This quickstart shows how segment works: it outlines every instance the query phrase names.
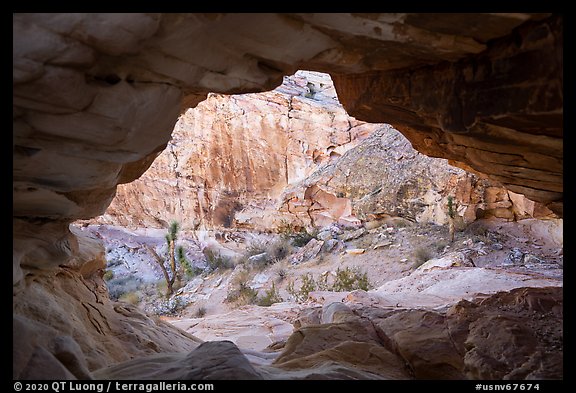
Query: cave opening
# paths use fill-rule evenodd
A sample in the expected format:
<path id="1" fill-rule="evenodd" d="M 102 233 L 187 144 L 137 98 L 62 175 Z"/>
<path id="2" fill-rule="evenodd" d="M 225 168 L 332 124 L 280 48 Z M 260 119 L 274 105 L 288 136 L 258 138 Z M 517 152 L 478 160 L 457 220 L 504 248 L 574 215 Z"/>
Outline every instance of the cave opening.
<path id="1" fill-rule="evenodd" d="M 14 15 L 15 42 L 14 79 L 14 377 L 20 379 L 68 378 L 91 379 L 563 379 L 562 306 L 563 297 L 561 17 L 553 14 L 439 14 L 434 21 L 424 15 L 289 14 L 285 15 L 115 14 L 34 16 Z M 275 34 L 255 39 L 252 24 L 257 20 Z"/>
<path id="2" fill-rule="evenodd" d="M 299 70 L 271 92 L 236 95 L 208 94 L 208 99 L 181 114 L 166 148 L 139 179 L 119 187 L 114 200 L 102 216 L 80 223 L 86 230 L 102 238 L 107 249 L 105 279 L 112 300 L 133 305 L 149 315 L 155 315 L 205 341 L 231 340 L 242 351 L 264 352 L 273 347 L 281 363 L 286 355 L 282 351 L 295 329 L 340 320 L 328 311 L 333 303 L 342 304 L 344 314 L 376 300 L 380 308 L 440 310 L 463 300 L 474 301 L 479 293 L 488 294 L 523 287 L 559 287 L 562 281 L 562 221 L 549 209 L 486 178 L 450 165 L 446 159 L 428 157 L 418 152 L 402 134 L 387 123 L 364 123 L 348 115 L 339 101 L 329 74 Z M 164 238 L 177 223 L 173 246 Z M 440 370 L 433 377 L 453 375 Z M 304 323 L 302 315 L 311 315 Z"/>

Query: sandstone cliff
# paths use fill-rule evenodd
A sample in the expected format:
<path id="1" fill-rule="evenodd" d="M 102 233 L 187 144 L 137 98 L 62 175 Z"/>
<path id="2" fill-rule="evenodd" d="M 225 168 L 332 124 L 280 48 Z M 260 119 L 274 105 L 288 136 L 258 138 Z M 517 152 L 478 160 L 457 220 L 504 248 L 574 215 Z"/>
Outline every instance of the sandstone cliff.
<path id="1" fill-rule="evenodd" d="M 324 164 L 334 161 L 364 138 L 384 125 L 363 123 L 349 116 L 338 102 L 330 77 L 326 74 L 299 71 L 295 76 L 285 78 L 283 84 L 272 92 L 228 96 L 212 94 L 203 102 L 180 117 L 168 146 L 141 178 L 129 184 L 119 186 L 116 197 L 107 212 L 96 221 L 131 226 L 165 227 L 174 218 L 186 227 L 230 227 L 247 226 L 260 229 L 273 229 L 282 217 L 276 209 L 286 186 L 304 179 Z"/>
<path id="2" fill-rule="evenodd" d="M 116 196 L 105 214 L 92 221 L 134 227 L 166 227 L 170 221 L 177 220 L 189 228 L 239 227 L 263 230 L 274 230 L 283 225 L 321 227 L 336 222 L 346 225 L 398 216 L 414 221 L 443 224 L 447 222 L 447 197 L 453 197 L 459 214 L 467 224 L 480 218 L 495 216 L 511 220 L 532 217 L 555 216 L 546 207 L 506 190 L 498 183 L 451 166 L 446 160 L 428 157 L 416 151 L 402 134 L 387 124 L 362 123 L 347 115 L 338 101 L 331 78 L 326 74 L 300 71 L 293 76 L 285 78 L 283 84 L 271 92 L 228 96 L 213 94 L 206 100 L 180 117 L 168 146 L 143 176 L 129 184 L 119 186 Z"/>

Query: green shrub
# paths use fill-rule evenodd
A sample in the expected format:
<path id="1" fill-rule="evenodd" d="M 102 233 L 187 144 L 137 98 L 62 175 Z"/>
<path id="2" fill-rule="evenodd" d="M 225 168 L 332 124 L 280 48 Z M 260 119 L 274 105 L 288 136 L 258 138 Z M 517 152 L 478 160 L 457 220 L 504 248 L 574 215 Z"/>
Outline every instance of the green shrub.
<path id="1" fill-rule="evenodd" d="M 250 287 L 249 282 L 251 278 L 250 273 L 244 269 L 243 271 L 239 272 L 232 282 L 232 286 L 229 291 L 225 300 L 225 302 L 229 303 L 233 303 L 237 305 L 256 304 L 258 299 L 258 291 Z"/>
<path id="2" fill-rule="evenodd" d="M 292 245 L 298 247 L 302 247 L 306 245 L 311 239 L 316 237 L 318 233 L 308 233 L 305 228 L 296 226 L 289 222 L 283 221 L 277 228 L 278 233 L 285 239 L 289 241 Z"/>
<path id="3" fill-rule="evenodd" d="M 233 289 L 229 291 L 226 298 L 225 297 L 225 302 L 230 303 L 234 303 L 237 305 L 256 304 L 258 300 L 258 291 L 252 288 L 247 285 L 241 285 L 240 287 Z"/>
<path id="4" fill-rule="evenodd" d="M 271 288 L 265 291 L 265 295 L 259 298 L 258 299 L 257 304 L 260 306 L 268 307 L 275 303 L 278 303 L 283 301 L 278 291 L 273 283 Z"/>
<path id="5" fill-rule="evenodd" d="M 337 292 L 350 291 L 358 289 L 367 291 L 372 287 L 369 281 L 367 273 L 363 273 L 357 268 L 347 268 L 343 269 L 337 269 L 334 281 L 331 285 L 328 281 L 329 276 L 325 274 L 315 279 L 312 274 L 308 273 L 302 276 L 300 288 L 296 289 L 293 281 L 289 282 L 287 289 L 288 293 L 292 296 L 295 301 L 301 303 L 308 299 L 310 292 L 318 290 L 321 291 L 332 291 Z"/>
<path id="6" fill-rule="evenodd" d="M 102 278 L 106 281 L 108 281 L 114 278 L 114 271 L 110 270 L 106 270 L 104 273 Z"/>
<path id="7" fill-rule="evenodd" d="M 336 277 L 334 282 L 331 287 L 331 291 L 341 292 L 354 290 L 359 289 L 367 291 L 371 286 L 369 282 L 368 277 L 366 272 L 362 273 L 357 267 L 353 268 L 346 267 L 346 268 L 342 270 L 338 268 L 336 272 Z"/>
<path id="8" fill-rule="evenodd" d="M 182 267 L 187 278 L 189 279 L 195 276 L 197 272 L 192 266 L 191 264 L 186 257 L 184 248 L 182 246 L 178 246 L 176 252 L 177 250 L 177 259 L 180 264 Z"/>
<path id="9" fill-rule="evenodd" d="M 293 297 L 295 301 L 299 302 L 303 302 L 307 300 L 310 292 L 316 290 L 316 283 L 311 273 L 307 273 L 301 277 L 301 284 L 298 290 L 295 289 L 293 281 L 288 284 L 287 289 L 288 293 Z"/>
<path id="10" fill-rule="evenodd" d="M 232 269 L 234 266 L 234 264 L 230 257 L 224 256 L 217 252 L 208 248 L 203 251 L 210 270 L 213 271 L 220 269 L 221 270 Z"/>
<path id="11" fill-rule="evenodd" d="M 128 292 L 120 296 L 118 300 L 124 302 L 134 305 L 136 305 L 140 303 L 140 297 L 137 292 Z"/>
<path id="12" fill-rule="evenodd" d="M 309 241 L 313 239 L 314 237 L 304 230 L 304 231 L 299 232 L 292 235 L 291 236 L 291 244 L 297 247 L 302 247 L 309 243 Z"/>

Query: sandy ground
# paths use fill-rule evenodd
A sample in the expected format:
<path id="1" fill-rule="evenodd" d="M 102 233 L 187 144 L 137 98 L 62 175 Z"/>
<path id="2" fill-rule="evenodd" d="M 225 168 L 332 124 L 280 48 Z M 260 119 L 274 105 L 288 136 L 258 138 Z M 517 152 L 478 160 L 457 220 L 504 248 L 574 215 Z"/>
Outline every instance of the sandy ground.
<path id="1" fill-rule="evenodd" d="M 388 306 L 441 308 L 462 299 L 523 286 L 563 286 L 563 244 L 561 220 L 526 220 L 516 223 L 493 220 L 476 221 L 456 235 L 453 243 L 449 241 L 447 227 L 424 224 L 414 224 L 400 227 L 384 226 L 367 231 L 357 238 L 340 243 L 339 248 L 330 252 L 321 252 L 312 259 L 292 265 L 290 256 L 263 269 L 253 269 L 245 273 L 246 268 L 240 265 L 233 269 L 202 274 L 191 280 L 174 295 L 185 301 L 186 306 L 178 310 L 177 315 L 162 316 L 175 325 L 205 340 L 230 339 L 243 349 L 260 351 L 268 346 L 289 336 L 302 311 L 334 301 L 367 302 Z M 83 228 L 99 235 L 106 245 L 109 268 L 114 271 L 116 280 L 137 278 L 141 284 L 154 285 L 162 280 L 160 268 L 144 248 L 144 244 L 154 247 L 161 253 L 166 251 L 164 236 L 167 231 L 160 229 L 129 230 L 119 227 L 97 225 Z M 307 302 L 297 303 L 287 290 L 291 281 L 297 289 L 303 275 L 310 274 L 315 278 L 325 275 L 334 277 L 336 270 L 348 267 L 366 271 L 372 290 L 335 293 L 312 292 Z M 247 233 L 224 234 L 205 232 L 200 234 L 181 232 L 179 243 L 185 247 L 189 259 L 198 268 L 206 268 L 206 262 L 200 247 L 218 247 L 227 255 L 239 255 L 257 237 L 268 239 L 270 235 Z M 241 274 L 250 287 L 262 294 L 274 285 L 284 301 L 267 307 L 226 302 L 227 295 L 237 286 Z M 147 298 L 151 291 L 140 294 L 140 306 L 146 310 Z"/>

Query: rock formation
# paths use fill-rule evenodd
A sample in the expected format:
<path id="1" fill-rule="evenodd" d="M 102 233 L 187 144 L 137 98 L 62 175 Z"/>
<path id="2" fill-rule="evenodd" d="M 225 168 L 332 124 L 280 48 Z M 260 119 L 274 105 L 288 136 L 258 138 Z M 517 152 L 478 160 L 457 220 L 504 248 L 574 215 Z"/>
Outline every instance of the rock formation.
<path id="1" fill-rule="evenodd" d="M 100 379 L 191 379 L 232 378 L 255 379 L 561 379 L 563 367 L 562 288 L 546 287 L 542 288 L 521 288 L 477 298 L 471 301 L 463 300 L 446 309 L 437 310 L 374 306 L 373 301 L 364 302 L 327 303 L 320 312 L 321 323 L 302 326 L 291 335 L 280 352 L 272 356 L 251 352 L 244 357 L 235 345 L 228 341 L 205 343 L 187 355 L 154 355 L 97 370 L 94 374 Z"/>
<path id="2" fill-rule="evenodd" d="M 322 165 L 336 159 L 382 125 L 360 122 L 349 116 L 338 102 L 330 76 L 321 73 L 299 72 L 291 77 L 286 77 L 280 87 L 271 92 L 228 96 L 212 94 L 203 102 L 180 117 L 168 146 L 144 175 L 134 182 L 119 187 L 116 197 L 107 211 L 97 222 L 136 227 L 164 227 L 175 218 L 186 227 L 248 227 L 262 229 L 274 229 L 284 217 L 277 210 L 286 186 L 305 178 Z"/>
<path id="3" fill-rule="evenodd" d="M 128 183 L 140 177 L 165 147 L 180 112 L 201 102 L 209 92 L 228 94 L 271 90 L 300 68 L 331 73 L 345 108 L 360 121 L 388 122 L 403 132 L 420 152 L 453 160 L 459 165 L 485 174 L 561 215 L 562 209 L 562 16 L 547 14 L 67 14 L 13 14 L 13 289 L 15 378 L 86 376 L 86 369 L 127 356 L 164 350 L 170 342 L 183 340 L 182 349 L 189 351 L 198 341 L 172 329 L 169 333 L 152 321 L 122 323 L 121 312 L 83 287 L 97 285 L 99 279 L 86 276 L 102 263 L 82 252 L 88 243 L 69 230 L 69 222 L 101 215 L 113 199 L 118 184 Z M 462 371 L 457 363 L 451 367 L 468 375 L 523 376 L 548 375 L 538 367 L 558 361 L 543 351 L 522 353 L 527 363 L 516 362 L 513 369 L 475 366 L 509 354 L 499 350 L 494 353 L 475 354 Z M 99 330 L 93 364 L 76 361 L 78 348 L 88 352 L 93 332 Z M 153 337 L 158 347 L 132 332 L 133 343 L 121 334 L 135 323 L 146 337 Z M 49 331 L 44 341 L 27 340 L 26 332 Z M 550 312 L 558 301 L 554 297 L 545 308 Z M 538 336 L 537 350 L 546 337 Z M 86 325 L 87 335 L 80 333 Z"/>
<path id="4" fill-rule="evenodd" d="M 535 201 L 551 203 L 557 212 L 562 193 L 562 17 L 545 14 L 374 14 L 370 15 L 326 14 L 17 14 L 13 16 L 14 44 L 14 216 L 70 220 L 101 215 L 112 199 L 117 184 L 130 182 L 140 176 L 166 144 L 181 107 L 195 106 L 208 92 L 233 93 L 268 90 L 280 84 L 282 77 L 302 68 L 332 73 L 342 102 L 352 116 L 364 121 L 389 122 L 407 135 L 416 148 L 429 154 L 449 158 L 488 174 Z"/>
<path id="5" fill-rule="evenodd" d="M 498 183 L 451 166 L 444 160 L 433 159 L 418 153 L 398 131 L 388 126 L 384 125 L 331 164 L 322 167 L 302 181 L 289 185 L 282 196 L 280 211 L 297 216 L 302 223 L 321 227 L 336 222 L 352 224 L 362 222 L 366 225 L 376 226 L 386 222 L 392 222 L 400 217 L 409 221 L 423 223 L 430 222 L 443 225 L 448 221 L 448 198 L 452 198 L 461 225 L 470 223 L 479 218 L 497 217 L 509 220 L 516 220 L 534 217 L 555 217 L 554 213 L 540 203 L 534 202 L 521 195 L 508 191 Z"/>
<path id="6" fill-rule="evenodd" d="M 532 217 L 555 216 L 545 206 L 507 190 L 497 183 L 448 165 L 447 161 L 428 157 L 415 150 L 401 133 L 386 124 L 363 123 L 347 115 L 339 103 L 328 74 L 299 71 L 293 76 L 284 78 L 283 84 L 271 92 L 227 96 L 212 94 L 195 108 L 182 115 L 176 125 L 171 141 L 145 174 L 130 184 L 120 185 L 115 198 L 105 214 L 92 222 L 133 227 L 166 227 L 173 219 L 190 228 L 244 228 L 262 230 L 275 230 L 285 225 L 322 227 L 337 222 L 350 225 L 399 215 L 412 221 L 447 223 L 447 197 L 453 196 L 459 214 L 466 223 L 493 216 L 511 220 Z"/>
<path id="7" fill-rule="evenodd" d="M 106 265 L 104 250 L 99 239 L 91 237 L 71 226 L 74 235 L 72 247 L 75 256 L 61 266 L 49 268 L 25 269 L 27 273 L 13 299 L 13 379 L 90 379 L 90 371 L 117 362 L 157 352 L 175 352 L 190 351 L 200 344 L 201 340 L 185 333 L 164 322 L 153 319 L 129 304 L 111 302 L 101 271 Z M 34 250 L 34 243 L 26 242 L 29 248 Z M 17 228 L 21 234 L 22 228 Z"/>

